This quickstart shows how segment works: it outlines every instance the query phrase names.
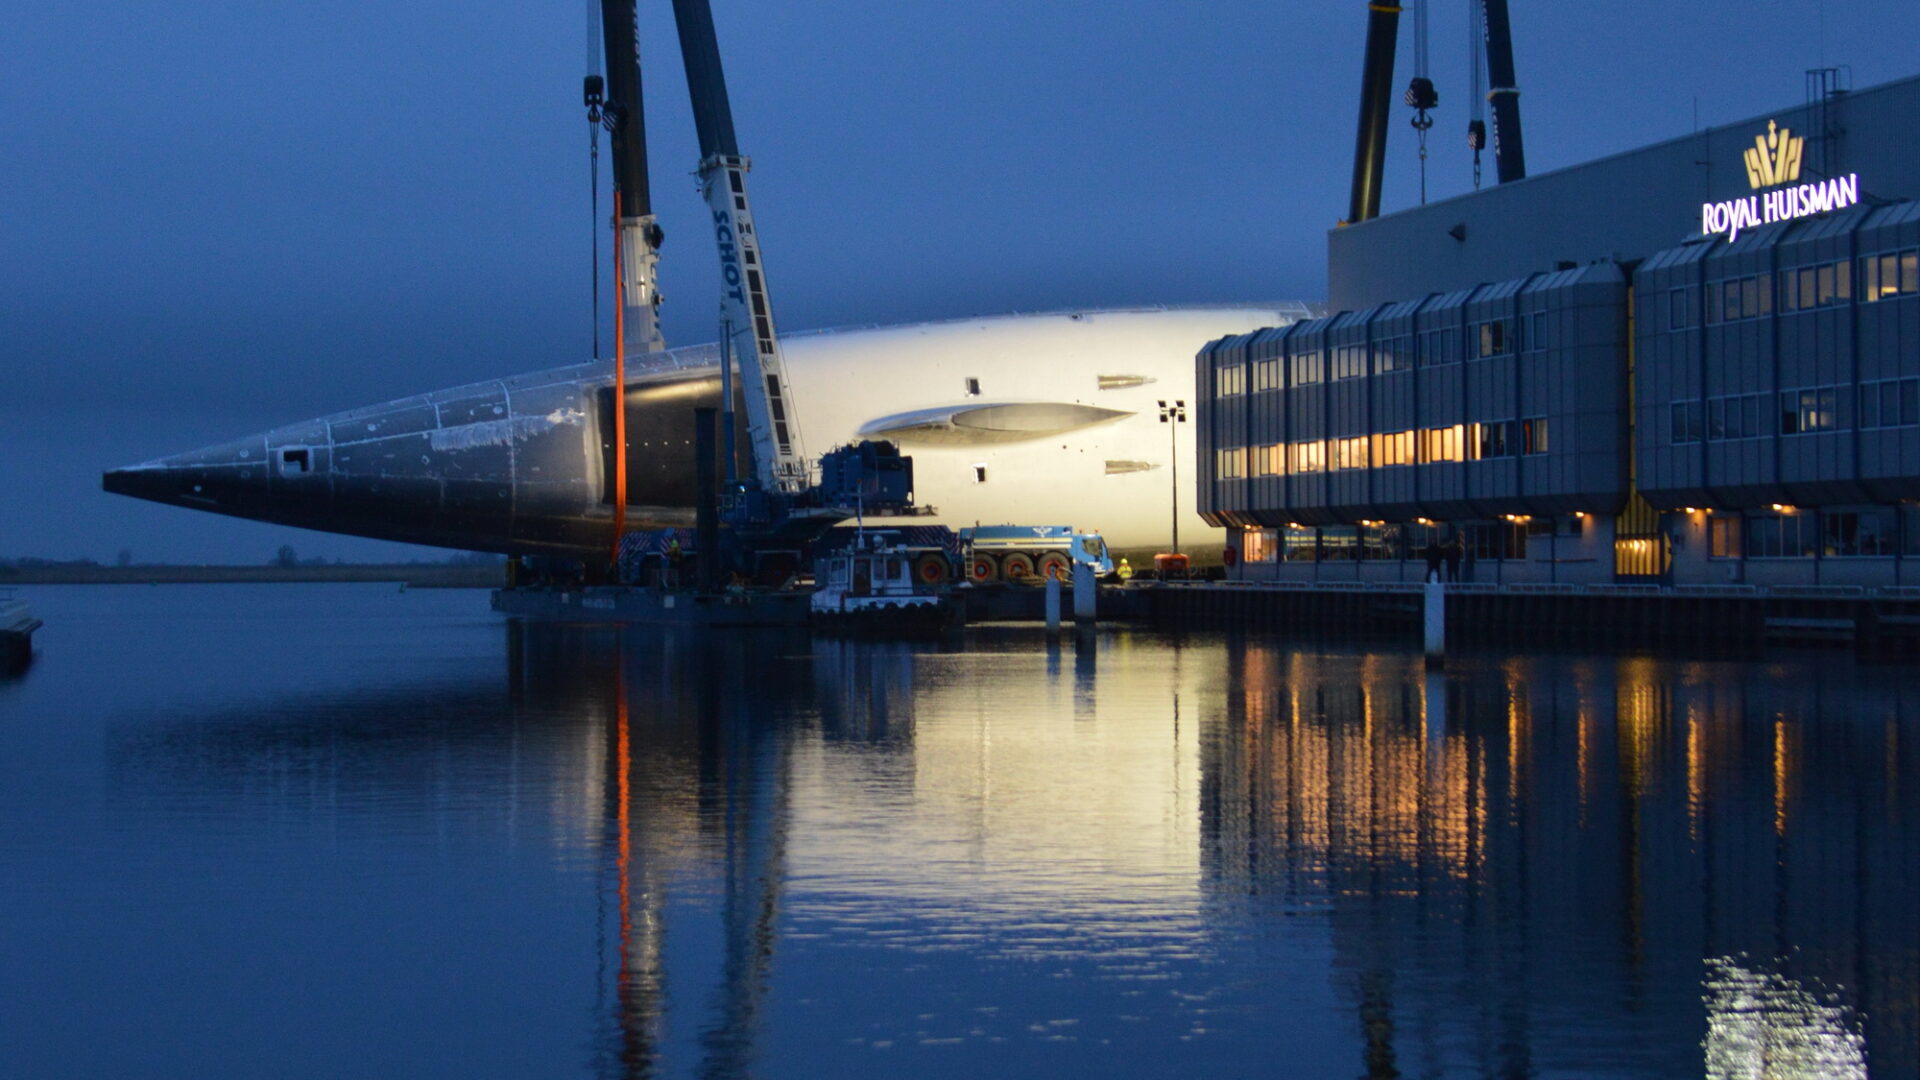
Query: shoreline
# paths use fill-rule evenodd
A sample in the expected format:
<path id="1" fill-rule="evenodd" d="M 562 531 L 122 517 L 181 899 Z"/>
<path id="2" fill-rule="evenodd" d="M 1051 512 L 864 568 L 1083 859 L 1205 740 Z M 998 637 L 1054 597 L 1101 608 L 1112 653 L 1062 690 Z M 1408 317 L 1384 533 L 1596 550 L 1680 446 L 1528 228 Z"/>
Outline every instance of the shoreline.
<path id="1" fill-rule="evenodd" d="M 206 565 L 106 566 L 50 566 L 0 569 L 0 587 L 19 585 L 80 585 L 249 583 L 254 584 L 301 583 L 402 583 L 415 588 L 495 588 L 505 585 L 505 565 L 473 566 L 390 564 L 355 564 L 295 567 Z"/>

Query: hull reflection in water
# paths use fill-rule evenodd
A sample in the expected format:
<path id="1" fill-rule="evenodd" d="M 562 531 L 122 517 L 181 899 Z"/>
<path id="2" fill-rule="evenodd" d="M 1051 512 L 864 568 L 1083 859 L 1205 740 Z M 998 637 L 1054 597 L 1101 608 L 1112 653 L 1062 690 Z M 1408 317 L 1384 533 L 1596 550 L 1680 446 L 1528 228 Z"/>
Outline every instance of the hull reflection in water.
<path id="1" fill-rule="evenodd" d="M 508 625 L 504 669 L 443 681 L 120 729 L 109 746 L 123 817 L 181 808 L 183 829 L 326 820 L 334 835 L 436 836 L 441 859 L 497 824 L 550 850 L 552 889 L 587 894 L 598 947 L 534 961 L 578 973 L 578 1004 L 595 1017 L 591 1051 L 552 1070 L 602 1076 L 1237 1074 L 1285 1059 L 1303 1075 L 1851 1076 L 1914 1077 L 1920 928 L 1913 917 L 1920 813 L 1920 699 L 1903 684 L 1830 663 L 1774 666 L 1553 658 L 1464 662 L 1431 677 L 1415 655 L 1310 653 L 1252 640 L 1109 633 L 1087 648 L 1014 631 L 980 633 L 952 652 L 780 636 L 673 637 L 591 628 Z"/>

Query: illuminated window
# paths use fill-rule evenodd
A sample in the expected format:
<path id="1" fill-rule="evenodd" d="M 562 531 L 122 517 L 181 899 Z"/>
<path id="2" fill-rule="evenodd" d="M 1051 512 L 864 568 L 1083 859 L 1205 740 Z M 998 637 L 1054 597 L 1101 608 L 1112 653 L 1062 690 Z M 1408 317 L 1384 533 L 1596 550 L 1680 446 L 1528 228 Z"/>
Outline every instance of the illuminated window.
<path id="1" fill-rule="evenodd" d="M 1256 529 L 1242 533 L 1242 545 L 1241 560 L 1247 563 L 1270 563 L 1276 561 L 1279 549 L 1276 530 L 1270 529 Z"/>
<path id="2" fill-rule="evenodd" d="M 1521 453 L 1525 455 L 1537 455 L 1547 453 L 1549 449 L 1548 422 L 1547 418 L 1534 418 L 1521 421 Z"/>
<path id="3" fill-rule="evenodd" d="M 1837 386 L 1783 391 L 1780 396 L 1780 431 L 1782 435 L 1789 435 L 1831 430 L 1844 426 L 1841 421 L 1838 407 L 1840 400 Z"/>
<path id="4" fill-rule="evenodd" d="M 1363 469 L 1368 467 L 1368 437 L 1363 436 L 1329 439 L 1331 455 L 1331 468 L 1335 470 Z"/>
<path id="5" fill-rule="evenodd" d="M 1358 530 L 1353 526 L 1327 526 L 1319 529 L 1320 551 L 1320 561 L 1354 561 L 1359 555 L 1359 543 Z"/>
<path id="6" fill-rule="evenodd" d="M 1307 562 L 1316 561 L 1318 557 L 1318 530 L 1311 527 L 1296 528 L 1290 527 L 1281 532 L 1284 562 Z"/>
<path id="7" fill-rule="evenodd" d="M 1373 436 L 1373 462 L 1376 467 L 1401 466 L 1415 464 L 1414 448 L 1415 431 L 1377 434 Z"/>
<path id="8" fill-rule="evenodd" d="M 1249 448 L 1250 472 L 1255 477 L 1283 475 L 1285 471 L 1285 444 L 1273 444 Z"/>
<path id="9" fill-rule="evenodd" d="M 1230 448 L 1216 451 L 1216 479 L 1225 480 L 1245 477 L 1247 454 L 1246 448 Z"/>
<path id="10" fill-rule="evenodd" d="M 1464 460 L 1463 445 L 1465 430 L 1463 424 L 1446 427 L 1425 429 L 1419 432 L 1419 459 L 1421 463 L 1456 462 Z"/>
<path id="11" fill-rule="evenodd" d="M 1245 392 L 1245 368 L 1237 365 L 1215 369 L 1215 388 L 1217 397 L 1236 396 Z"/>
<path id="12" fill-rule="evenodd" d="M 1325 443 L 1319 439 L 1291 444 L 1288 448 L 1289 456 L 1289 471 L 1295 475 L 1322 472 L 1326 468 Z"/>
<path id="13" fill-rule="evenodd" d="M 1283 383 L 1281 363 L 1278 359 L 1257 360 L 1253 365 L 1253 382 L 1252 391 L 1256 393 L 1283 389 Z"/>
<path id="14" fill-rule="evenodd" d="M 1333 379 L 1337 381 L 1365 376 L 1367 372 L 1367 349 L 1365 345 L 1342 345 L 1333 349 Z"/>
<path id="15" fill-rule="evenodd" d="M 1469 445 L 1475 460 L 1482 460 L 1504 457 L 1510 454 L 1508 435 L 1509 422 L 1505 421 L 1472 424 Z"/>
<path id="16" fill-rule="evenodd" d="M 1875 302 L 1889 297 L 1912 296 L 1920 292 L 1920 251 L 1905 251 L 1866 256 L 1861 260 L 1861 276 L 1862 298 L 1863 302 Z"/>
<path id="17" fill-rule="evenodd" d="M 1361 557 L 1367 560 L 1397 560 L 1405 558 L 1405 527 L 1398 524 L 1381 524 L 1361 527 L 1360 537 Z"/>

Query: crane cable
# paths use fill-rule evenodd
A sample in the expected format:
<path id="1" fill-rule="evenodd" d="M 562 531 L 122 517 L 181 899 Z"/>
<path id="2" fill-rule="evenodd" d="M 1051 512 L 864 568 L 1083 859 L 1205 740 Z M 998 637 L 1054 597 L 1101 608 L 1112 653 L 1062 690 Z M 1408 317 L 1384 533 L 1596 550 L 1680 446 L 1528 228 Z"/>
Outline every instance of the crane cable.
<path id="1" fill-rule="evenodd" d="M 598 242 L 600 223 L 598 205 L 598 171 L 600 118 L 597 103 L 589 102 L 590 139 L 590 194 L 592 226 L 591 232 L 591 277 L 593 358 L 596 362 L 601 354 L 600 332 L 601 322 Z"/>
<path id="2" fill-rule="evenodd" d="M 610 548 L 610 574 L 616 582 L 620 577 L 621 542 L 625 531 L 628 480 L 627 459 L 624 294 L 621 284 L 623 269 L 618 216 L 620 193 L 617 183 L 613 192 L 613 272 L 617 290 L 623 292 L 615 310 L 614 374 L 611 391 L 613 470 L 613 527 Z M 616 112 L 607 107 L 599 59 L 601 54 L 600 21 L 597 0 L 587 0 L 587 70 L 583 92 L 590 128 L 590 147 L 592 220 L 592 291 L 594 360 L 600 356 L 600 297 L 598 251 L 599 230 L 598 187 L 599 132 L 603 125 L 612 130 Z"/>
<path id="3" fill-rule="evenodd" d="M 586 71 L 583 94 L 590 129 L 591 287 L 593 358 L 597 362 L 601 352 L 600 332 L 601 328 L 598 242 L 599 238 L 598 181 L 599 135 L 603 123 L 604 83 L 600 71 L 600 13 L 597 0 L 587 0 Z"/>
<path id="4" fill-rule="evenodd" d="M 1483 76 L 1485 60 L 1484 42 L 1485 38 L 1483 0 L 1468 0 L 1468 64 L 1470 75 L 1470 119 L 1468 127 L 1468 144 L 1473 154 L 1473 186 L 1477 191 L 1482 185 L 1482 170 L 1481 153 L 1486 144 L 1485 99 L 1483 92 Z"/>
<path id="5" fill-rule="evenodd" d="M 614 495 L 611 565 L 617 578 L 619 571 L 621 541 L 625 530 L 628 481 L 627 455 L 625 348 L 625 296 L 622 288 L 621 302 L 615 305 L 614 375 L 611 394 L 613 419 Z M 623 277 L 622 247 L 616 221 L 613 248 L 613 258 L 616 289 Z M 619 190 L 616 184 L 614 192 L 615 205 L 618 206 Z"/>
<path id="6" fill-rule="evenodd" d="M 1438 106 L 1439 97 L 1430 77 L 1428 37 L 1428 0 L 1412 0 L 1414 11 L 1415 74 L 1403 96 L 1405 103 L 1417 111 L 1410 123 L 1417 133 L 1420 176 L 1420 201 L 1423 206 L 1427 200 L 1427 163 L 1428 155 L 1427 136 L 1434 123 L 1428 111 Z"/>

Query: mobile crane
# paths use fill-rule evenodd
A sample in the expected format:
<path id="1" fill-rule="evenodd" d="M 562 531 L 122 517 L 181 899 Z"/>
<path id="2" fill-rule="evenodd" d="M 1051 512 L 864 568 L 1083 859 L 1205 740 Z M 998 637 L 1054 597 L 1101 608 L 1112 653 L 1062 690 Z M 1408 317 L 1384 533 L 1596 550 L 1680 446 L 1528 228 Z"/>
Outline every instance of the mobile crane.
<path id="1" fill-rule="evenodd" d="M 772 550 L 791 555 L 836 522 L 860 513 L 912 514 L 912 463 L 890 443 L 866 443 L 832 450 L 822 457 L 820 483 L 814 483 L 799 436 L 795 407 L 775 328 L 764 260 L 747 194 L 748 159 L 739 152 L 709 0 L 672 0 L 701 153 L 698 174 L 721 266 L 721 433 L 711 431 L 712 415 L 696 415 L 696 550 L 703 552 L 703 585 L 712 588 L 719 567 L 754 570 Z M 645 158 L 638 73 L 635 0 L 602 0 L 609 69 L 609 110 L 619 113 L 615 147 L 616 181 L 621 191 L 618 247 L 623 311 L 636 310 L 644 321 L 636 344 L 649 349 L 659 339 L 655 277 L 659 233 L 646 204 Z M 751 465 L 741 476 L 735 460 L 733 417 L 736 372 L 739 398 L 744 404 Z M 626 456 L 623 408 L 616 408 L 615 491 L 623 493 Z M 620 505 L 616 505 L 615 562 L 624 561 L 627 550 Z M 713 468 L 716 446 L 725 463 L 724 482 Z M 622 352 L 616 355 L 616 381 L 624 382 Z M 666 541 L 641 537 L 641 546 Z"/>
<path id="2" fill-rule="evenodd" d="M 789 383 L 776 336 L 764 264 L 745 182 L 751 161 L 739 153 L 709 0 L 672 0 L 701 153 L 698 172 L 719 254 L 722 278 L 722 372 L 738 369 L 747 415 L 749 439 L 760 486 L 767 492 L 798 497 L 808 488 L 808 474 L 794 419 Z M 731 409 L 730 387 L 723 388 L 723 409 Z"/>

